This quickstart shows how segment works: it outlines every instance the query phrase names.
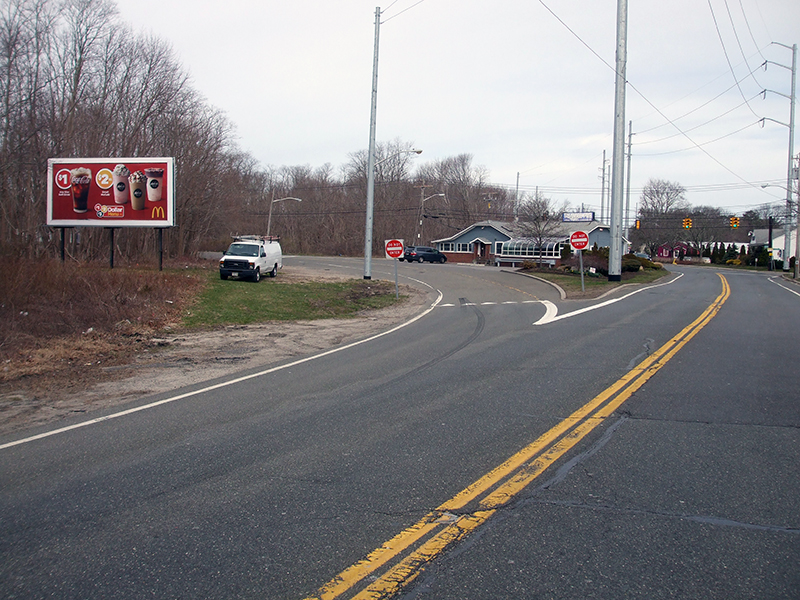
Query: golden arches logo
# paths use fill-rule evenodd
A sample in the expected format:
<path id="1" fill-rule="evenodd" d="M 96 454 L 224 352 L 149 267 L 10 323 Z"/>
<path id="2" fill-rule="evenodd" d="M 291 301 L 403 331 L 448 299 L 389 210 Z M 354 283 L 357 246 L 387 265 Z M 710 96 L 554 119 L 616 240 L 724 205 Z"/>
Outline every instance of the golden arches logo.
<path id="1" fill-rule="evenodd" d="M 165 219 L 165 214 L 163 206 L 153 206 L 151 214 L 151 219 L 155 220 L 156 219 L 161 219 L 161 220 Z"/>

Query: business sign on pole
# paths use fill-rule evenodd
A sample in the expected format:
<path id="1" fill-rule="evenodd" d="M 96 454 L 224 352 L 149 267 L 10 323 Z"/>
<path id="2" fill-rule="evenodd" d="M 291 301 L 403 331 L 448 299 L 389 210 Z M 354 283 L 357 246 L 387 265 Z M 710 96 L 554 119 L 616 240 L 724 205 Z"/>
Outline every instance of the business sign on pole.
<path id="1" fill-rule="evenodd" d="M 403 256 L 404 248 L 404 240 L 400 239 L 394 239 L 390 240 L 385 240 L 385 249 L 386 257 L 395 259 Z"/>
<path id="2" fill-rule="evenodd" d="M 174 158 L 140 158 L 91 158 L 49 159 L 47 171 L 47 225 L 57 227 L 95 226 L 100 227 L 142 227 L 163 228 L 175 226 Z"/>
<path id="3" fill-rule="evenodd" d="M 585 232 L 581 231 L 577 231 L 572 233 L 570 237 L 570 243 L 573 249 L 578 250 L 583 250 L 588 246 L 589 240 L 588 236 Z"/>
<path id="4" fill-rule="evenodd" d="M 595 220 L 595 212 L 566 212 L 562 214 L 562 222 L 591 222 Z"/>

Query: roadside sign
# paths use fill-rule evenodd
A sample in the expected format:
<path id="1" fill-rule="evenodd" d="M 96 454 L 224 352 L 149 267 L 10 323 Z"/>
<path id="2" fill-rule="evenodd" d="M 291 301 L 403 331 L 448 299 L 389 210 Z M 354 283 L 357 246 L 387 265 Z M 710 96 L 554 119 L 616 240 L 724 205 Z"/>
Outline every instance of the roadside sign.
<path id="1" fill-rule="evenodd" d="M 138 227 L 166 228 L 175 226 L 175 196 L 174 159 L 170 157 L 148 158 L 144 157 L 126 158 L 105 157 L 101 158 L 69 158 L 47 159 L 47 225 L 58 228 L 91 226 L 109 228 Z"/>
<path id="2" fill-rule="evenodd" d="M 393 259 L 395 273 L 395 277 L 396 299 L 399 299 L 398 273 L 397 270 L 398 258 L 402 257 L 404 252 L 404 239 L 392 239 L 390 240 L 385 240 L 385 253 L 387 258 Z"/>
<path id="3" fill-rule="evenodd" d="M 404 248 L 403 239 L 394 239 L 390 240 L 385 240 L 385 251 L 387 258 L 391 258 L 395 259 L 399 258 L 403 256 Z"/>
<path id="4" fill-rule="evenodd" d="M 588 247 L 589 240 L 588 235 L 582 231 L 577 231 L 572 233 L 570 237 L 570 243 L 573 249 L 578 250 L 582 250 Z"/>
<path id="5" fill-rule="evenodd" d="M 582 252 L 583 249 L 587 248 L 589 241 L 588 235 L 582 231 L 576 231 L 570 235 L 570 244 L 573 249 L 578 251 L 579 262 L 579 266 L 581 277 L 581 286 L 582 292 L 585 292 L 584 274 Z"/>

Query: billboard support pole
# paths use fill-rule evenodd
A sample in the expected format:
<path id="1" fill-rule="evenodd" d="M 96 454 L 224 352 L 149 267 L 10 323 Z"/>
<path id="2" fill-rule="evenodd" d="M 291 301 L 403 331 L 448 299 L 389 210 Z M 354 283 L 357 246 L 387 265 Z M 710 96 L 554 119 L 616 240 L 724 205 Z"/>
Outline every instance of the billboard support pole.
<path id="1" fill-rule="evenodd" d="M 163 229 L 158 227 L 158 259 L 159 271 L 163 271 Z"/>
<path id="2" fill-rule="evenodd" d="M 65 262 L 65 228 L 61 226 L 60 231 L 60 253 L 61 263 Z"/>
<path id="3" fill-rule="evenodd" d="M 109 230 L 110 249 L 110 253 L 109 257 L 110 261 L 109 264 L 111 269 L 115 268 L 114 267 L 114 228 L 108 228 Z"/>

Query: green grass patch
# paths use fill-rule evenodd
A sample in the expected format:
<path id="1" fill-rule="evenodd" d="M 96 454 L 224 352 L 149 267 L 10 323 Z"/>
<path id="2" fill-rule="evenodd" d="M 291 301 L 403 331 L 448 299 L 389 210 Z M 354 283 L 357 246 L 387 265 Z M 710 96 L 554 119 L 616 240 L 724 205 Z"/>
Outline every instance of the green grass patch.
<path id="1" fill-rule="evenodd" d="M 379 309 L 396 304 L 394 285 L 386 281 L 362 280 L 357 279 L 331 282 L 282 283 L 279 279 L 265 279 L 258 283 L 243 281 L 220 280 L 215 272 L 208 276 L 207 288 L 199 295 L 197 302 L 186 311 L 182 324 L 189 328 L 204 328 L 238 324 L 242 325 L 271 321 L 308 320 L 351 317 L 366 309 Z"/>
<path id="2" fill-rule="evenodd" d="M 601 275 L 595 276 L 585 275 L 584 282 L 587 293 L 591 290 L 601 293 L 624 284 L 641 284 L 650 283 L 668 274 L 665 270 L 647 270 L 623 273 L 621 282 L 609 282 L 607 276 Z M 538 277 L 557 284 L 568 293 L 573 292 L 581 292 L 581 279 L 580 274 L 571 274 L 559 273 L 542 270 L 526 271 Z"/>

